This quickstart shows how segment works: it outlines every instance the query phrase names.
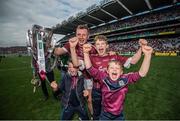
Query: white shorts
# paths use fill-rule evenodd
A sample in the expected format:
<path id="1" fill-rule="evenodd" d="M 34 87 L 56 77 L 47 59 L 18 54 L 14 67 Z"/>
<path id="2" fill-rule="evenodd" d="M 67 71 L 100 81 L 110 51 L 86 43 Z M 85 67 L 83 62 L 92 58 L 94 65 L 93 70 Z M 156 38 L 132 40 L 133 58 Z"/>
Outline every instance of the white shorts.
<path id="1" fill-rule="evenodd" d="M 85 79 L 84 82 L 84 87 L 85 89 L 89 89 L 89 90 L 93 88 L 93 80 L 91 79 Z"/>

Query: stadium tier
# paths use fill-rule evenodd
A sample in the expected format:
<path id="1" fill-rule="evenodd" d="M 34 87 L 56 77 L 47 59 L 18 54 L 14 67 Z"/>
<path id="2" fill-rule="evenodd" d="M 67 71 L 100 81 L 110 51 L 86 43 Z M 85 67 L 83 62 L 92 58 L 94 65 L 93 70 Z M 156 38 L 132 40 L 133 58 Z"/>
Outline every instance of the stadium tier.
<path id="1" fill-rule="evenodd" d="M 68 41 L 69 38 L 74 36 L 75 34 L 74 32 L 77 25 L 80 24 L 87 24 L 90 28 L 90 34 L 89 41 L 93 43 L 94 37 L 97 35 L 101 34 L 105 35 L 108 39 L 110 45 L 116 45 L 118 52 L 122 53 L 127 51 L 133 53 L 137 48 L 137 44 L 133 45 L 129 50 L 129 43 L 137 43 L 138 38 L 146 38 L 150 44 L 154 44 L 155 49 L 154 50 L 158 52 L 161 51 L 180 51 L 179 46 L 180 24 L 179 19 L 180 21 L 180 2 L 173 0 L 158 1 L 154 0 L 137 0 L 133 1 L 129 0 L 102 0 L 99 5 L 95 4 L 87 8 L 85 12 L 79 12 L 75 17 L 71 16 L 68 20 L 64 20 L 61 24 L 58 24 L 53 28 L 54 34 L 62 34 L 66 36 L 60 40 L 59 40 L 62 44 Z M 156 44 L 160 42 L 162 44 Z M 119 48 L 122 47 L 124 48 Z"/>

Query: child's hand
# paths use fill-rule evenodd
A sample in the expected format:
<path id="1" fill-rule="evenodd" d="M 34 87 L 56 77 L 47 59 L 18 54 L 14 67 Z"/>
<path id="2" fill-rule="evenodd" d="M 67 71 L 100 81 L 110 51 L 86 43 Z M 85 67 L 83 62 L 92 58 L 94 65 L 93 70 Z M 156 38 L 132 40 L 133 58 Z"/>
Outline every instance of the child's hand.
<path id="1" fill-rule="evenodd" d="M 108 51 L 109 55 L 116 55 L 116 52 L 114 51 L 109 51 L 109 53 Z"/>
<path id="2" fill-rule="evenodd" d="M 83 96 L 86 97 L 90 94 L 89 93 L 88 90 L 83 90 Z"/>
<path id="3" fill-rule="evenodd" d="M 76 37 L 72 37 L 74 38 L 69 39 L 70 48 L 75 48 L 78 42 L 78 38 Z"/>
<path id="4" fill-rule="evenodd" d="M 142 48 L 142 46 L 147 46 L 147 42 L 148 44 L 147 40 L 143 39 L 139 39 L 139 44 Z"/>
<path id="5" fill-rule="evenodd" d="M 89 53 L 89 52 L 92 48 L 91 44 L 84 44 L 83 47 L 83 52 L 85 53 Z"/>
<path id="6" fill-rule="evenodd" d="M 153 48 L 149 46 L 144 46 L 143 45 L 142 50 L 145 55 L 150 54 L 152 54 L 153 50 Z"/>
<path id="7" fill-rule="evenodd" d="M 50 86 L 52 87 L 53 91 L 57 91 L 58 90 L 58 86 L 56 82 L 57 81 L 52 81 L 54 82 L 51 82 Z"/>

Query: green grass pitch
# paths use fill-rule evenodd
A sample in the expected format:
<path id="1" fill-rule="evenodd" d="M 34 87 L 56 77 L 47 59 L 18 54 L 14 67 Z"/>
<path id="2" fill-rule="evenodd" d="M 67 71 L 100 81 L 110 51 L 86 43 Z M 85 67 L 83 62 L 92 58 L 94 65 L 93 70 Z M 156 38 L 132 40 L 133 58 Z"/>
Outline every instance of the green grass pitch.
<path id="1" fill-rule="evenodd" d="M 180 57 L 154 57 L 153 55 L 151 66 L 148 75 L 133 85 L 129 85 L 129 90 L 126 96 L 124 107 L 124 113 L 127 120 L 171 120 L 180 119 Z M 36 93 L 33 93 L 33 87 L 30 82 L 32 78 L 32 71 L 30 65 L 30 57 L 7 57 L 2 59 L 0 63 L 0 119 L 12 120 L 10 119 L 18 120 L 22 119 L 32 120 L 38 119 L 39 120 L 51 120 L 53 119 L 58 120 L 60 116 L 60 102 L 54 99 L 51 93 L 51 89 L 49 87 L 49 92 L 51 96 L 47 101 L 43 101 L 43 96 L 40 88 L 36 89 Z M 124 72 L 134 71 L 139 70 L 142 59 L 137 65 L 133 65 L 130 69 L 125 69 Z M 55 71 L 57 82 L 60 78 L 58 70 Z M 77 120 L 77 117 L 73 118 Z"/>

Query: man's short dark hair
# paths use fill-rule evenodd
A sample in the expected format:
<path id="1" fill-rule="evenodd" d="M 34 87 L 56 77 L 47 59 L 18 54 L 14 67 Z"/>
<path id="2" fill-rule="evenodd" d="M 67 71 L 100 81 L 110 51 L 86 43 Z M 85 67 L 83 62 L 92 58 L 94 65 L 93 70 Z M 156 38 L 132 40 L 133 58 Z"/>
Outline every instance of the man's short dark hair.
<path id="1" fill-rule="evenodd" d="M 78 25 L 76 29 L 86 29 L 89 33 L 89 29 L 87 25 L 87 24 L 81 24 L 83 25 Z"/>

